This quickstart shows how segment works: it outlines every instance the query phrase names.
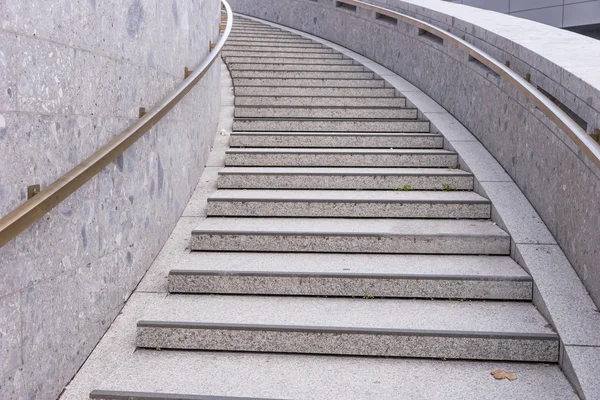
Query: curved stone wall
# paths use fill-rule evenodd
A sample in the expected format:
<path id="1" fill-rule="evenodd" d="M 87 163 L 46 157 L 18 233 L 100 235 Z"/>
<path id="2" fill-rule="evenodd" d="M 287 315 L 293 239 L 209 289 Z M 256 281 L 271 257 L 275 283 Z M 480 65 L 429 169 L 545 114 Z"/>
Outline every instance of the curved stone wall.
<path id="1" fill-rule="evenodd" d="M 394 24 L 384 18 L 377 19 L 374 12 L 340 6 L 336 0 L 231 0 L 234 11 L 281 24 L 330 40 L 365 56 L 396 72 L 433 98 L 470 130 L 496 158 L 517 184 L 538 212 L 562 248 L 597 304 L 600 305 L 600 247 L 597 242 L 600 229 L 600 171 L 573 142 L 517 90 L 463 52 L 428 35 L 420 35 L 418 28 L 401 22 Z M 510 61 L 512 68 L 523 76 L 531 74 L 532 83 L 551 95 L 576 114 L 589 132 L 600 126 L 600 41 L 537 23 L 478 9 L 435 0 L 384 0 L 375 3 L 418 18 L 448 30 L 470 42 L 502 62 Z"/>
<path id="2" fill-rule="evenodd" d="M 174 110 L 122 156 L 45 217 L 0 250 L 0 399 L 55 399 L 98 342 L 163 245 L 184 208 L 204 168 L 218 122 L 220 99 L 220 70 L 215 66 Z M 138 119 L 139 106 L 148 110 L 183 81 L 184 67 L 195 68 L 209 55 L 209 43 L 219 39 L 220 7 L 219 0 L 108 0 L 60 1 L 0 1 L 0 217 L 25 201 L 28 184 L 50 184 Z"/>

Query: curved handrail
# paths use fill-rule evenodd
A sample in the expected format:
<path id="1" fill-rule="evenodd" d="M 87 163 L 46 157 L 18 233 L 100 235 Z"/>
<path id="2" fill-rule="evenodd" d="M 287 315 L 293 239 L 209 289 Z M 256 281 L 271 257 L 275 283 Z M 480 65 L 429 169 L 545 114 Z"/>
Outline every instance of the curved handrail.
<path id="1" fill-rule="evenodd" d="M 471 56 L 485 65 L 519 90 L 533 102 L 548 117 L 587 155 L 596 166 L 600 168 L 600 144 L 596 141 L 570 117 L 547 97 L 538 90 L 528 81 L 505 65 L 461 38 L 434 25 L 395 11 L 372 4 L 357 0 L 341 0 L 340 2 L 376 12 L 376 13 L 390 17 L 417 27 L 444 39 L 458 48 L 464 50 Z"/>
<path id="2" fill-rule="evenodd" d="M 0 247 L 3 246 L 59 204 L 79 188 L 90 180 L 131 146 L 156 124 L 200 81 L 217 59 L 231 31 L 233 21 L 231 8 L 225 0 L 220 0 L 227 13 L 227 25 L 219 41 L 209 55 L 196 70 L 191 73 L 175 90 L 157 104 L 154 108 L 143 115 L 140 119 L 85 160 L 49 186 L 14 210 L 0 220 Z"/>

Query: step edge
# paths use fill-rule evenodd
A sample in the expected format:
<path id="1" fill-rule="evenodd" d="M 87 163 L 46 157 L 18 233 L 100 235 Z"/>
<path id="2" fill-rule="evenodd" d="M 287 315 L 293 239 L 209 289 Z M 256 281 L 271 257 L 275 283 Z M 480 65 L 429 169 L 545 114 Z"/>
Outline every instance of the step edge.
<path id="1" fill-rule="evenodd" d="M 173 269 L 169 271 L 169 276 L 217 276 L 240 277 L 273 277 L 293 278 L 298 277 L 303 278 L 307 277 L 314 278 L 333 278 L 356 279 L 364 279 L 383 280 L 392 279 L 415 280 L 431 280 L 435 281 L 440 280 L 456 281 L 493 282 L 499 281 L 520 282 L 532 283 L 533 281 L 531 277 L 527 275 L 447 275 L 421 274 L 388 274 L 366 273 L 328 273 L 298 272 L 246 271 L 201 270 L 179 269 Z"/>
<path id="2" fill-rule="evenodd" d="M 476 331 L 441 330 L 374 328 L 341 327 L 319 326 L 287 325 L 255 324 L 206 323 L 202 322 L 178 321 L 138 320 L 136 328 L 175 329 L 229 330 L 264 331 L 314 333 L 345 334 L 368 334 L 384 336 L 414 336 L 437 337 L 468 338 L 525 340 L 559 341 L 559 336 L 555 333 L 546 333 L 532 332 L 528 333 L 518 332 L 498 332 Z"/>

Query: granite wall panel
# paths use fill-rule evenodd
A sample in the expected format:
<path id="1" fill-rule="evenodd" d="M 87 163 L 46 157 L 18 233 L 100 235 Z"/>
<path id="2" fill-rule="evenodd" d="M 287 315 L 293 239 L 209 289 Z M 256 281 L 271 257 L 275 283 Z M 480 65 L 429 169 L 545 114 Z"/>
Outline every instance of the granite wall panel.
<path id="1" fill-rule="evenodd" d="M 174 110 L 126 152 L 47 215 L 0 250 L 0 399 L 56 399 L 97 343 L 164 244 L 184 208 L 205 166 L 216 130 L 220 105 L 220 71 L 214 67 Z M 137 120 L 139 107 L 150 109 L 183 81 L 184 66 L 193 69 L 209 55 L 208 43 L 219 40 L 220 6 L 219 0 L 103 0 L 35 1 L 0 1 L 0 217 L 5 215 L 26 200 L 26 187 L 32 184 L 49 185 Z"/>

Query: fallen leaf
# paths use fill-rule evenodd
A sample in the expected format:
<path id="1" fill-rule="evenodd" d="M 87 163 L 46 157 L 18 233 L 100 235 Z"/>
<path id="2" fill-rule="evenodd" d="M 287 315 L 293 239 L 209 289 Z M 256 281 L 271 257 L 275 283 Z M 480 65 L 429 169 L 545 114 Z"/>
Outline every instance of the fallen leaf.
<path id="1" fill-rule="evenodd" d="M 490 373 L 493 375 L 495 379 L 499 380 L 503 379 L 507 379 L 512 382 L 513 381 L 517 379 L 517 378 L 513 373 L 507 372 L 503 370 L 496 370 Z"/>

